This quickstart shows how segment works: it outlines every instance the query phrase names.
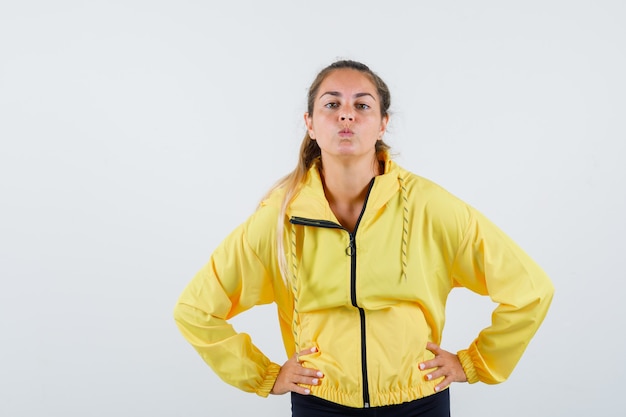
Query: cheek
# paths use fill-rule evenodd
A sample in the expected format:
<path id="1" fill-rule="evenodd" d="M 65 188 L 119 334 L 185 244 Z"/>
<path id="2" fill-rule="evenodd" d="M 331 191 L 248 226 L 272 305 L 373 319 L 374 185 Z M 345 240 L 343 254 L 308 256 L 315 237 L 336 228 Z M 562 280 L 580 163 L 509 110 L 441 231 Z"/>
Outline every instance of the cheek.
<path id="1" fill-rule="evenodd" d="M 312 130 L 319 132 L 326 131 L 333 128 L 332 117 L 325 115 L 321 114 L 316 117 L 309 125 Z"/>

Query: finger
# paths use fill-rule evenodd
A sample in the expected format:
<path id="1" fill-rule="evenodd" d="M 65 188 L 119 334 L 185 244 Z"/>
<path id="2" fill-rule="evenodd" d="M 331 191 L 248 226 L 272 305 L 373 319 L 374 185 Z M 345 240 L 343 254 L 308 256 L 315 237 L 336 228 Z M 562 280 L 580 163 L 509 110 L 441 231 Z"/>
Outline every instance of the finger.
<path id="1" fill-rule="evenodd" d="M 320 385 L 323 375 L 321 372 L 315 370 L 302 368 L 301 367 L 298 369 L 293 369 L 287 372 L 283 375 L 281 379 L 286 386 L 291 386 L 293 384 L 311 385 L 312 386 Z"/>
<path id="2" fill-rule="evenodd" d="M 432 342 L 428 342 L 426 346 L 426 348 L 437 355 L 441 352 L 441 350 L 440 346 Z"/>
<path id="3" fill-rule="evenodd" d="M 305 394 L 304 390 L 308 389 L 312 386 L 320 385 L 320 378 L 316 377 L 307 376 L 292 372 L 290 372 L 280 376 L 273 387 L 271 393 L 280 395 L 292 391 Z"/>
<path id="4" fill-rule="evenodd" d="M 427 342 L 426 349 L 430 351 L 435 354 L 435 358 L 424 362 L 420 363 L 419 368 L 423 370 L 435 368 L 442 365 L 439 361 L 438 358 L 442 351 L 440 347 L 436 344 L 432 342 Z"/>
<path id="5" fill-rule="evenodd" d="M 303 377 L 314 378 L 321 378 L 324 376 L 322 372 L 318 370 L 309 368 L 307 368 L 301 367 L 296 374 Z"/>
<path id="6" fill-rule="evenodd" d="M 312 376 L 306 376 L 300 375 L 298 376 L 294 376 L 292 380 L 293 383 L 305 385 L 310 385 L 314 386 L 320 384 L 320 378 L 316 376 L 310 377 Z"/>
<path id="7" fill-rule="evenodd" d="M 317 347 L 313 347 L 301 351 L 297 353 L 296 354 L 295 356 L 297 361 L 300 362 L 300 357 L 311 354 L 317 352 Z"/>
<path id="8" fill-rule="evenodd" d="M 316 386 L 320 384 L 320 378 L 316 377 L 312 377 L 299 374 L 292 374 L 288 376 L 288 382 L 286 386 L 287 391 L 291 391 L 296 392 L 303 395 L 309 395 L 311 386 Z"/>
<path id="9" fill-rule="evenodd" d="M 451 377 L 449 376 L 445 378 L 445 379 L 435 386 L 435 391 L 438 392 L 448 387 L 453 381 Z"/>
<path id="10" fill-rule="evenodd" d="M 446 386 L 454 382 L 466 382 L 465 374 L 463 373 L 456 372 L 454 368 L 450 367 L 441 367 L 432 372 L 427 374 L 424 378 L 429 381 L 444 377 L 446 378 L 440 382 L 440 384 L 447 380 Z"/>
<path id="11" fill-rule="evenodd" d="M 421 370 L 425 370 L 430 369 L 437 368 L 443 365 L 443 363 L 438 359 L 431 359 L 433 360 L 426 361 L 419 364 L 420 371 Z"/>
<path id="12" fill-rule="evenodd" d="M 295 392 L 302 395 L 309 395 L 311 392 L 312 391 L 308 388 L 295 384 L 294 384 L 290 391 Z"/>
<path id="13" fill-rule="evenodd" d="M 443 368 L 439 368 L 434 371 L 429 373 L 424 376 L 424 379 L 428 381 L 435 380 L 441 377 L 442 377 L 446 376 L 445 372 L 441 369 Z"/>

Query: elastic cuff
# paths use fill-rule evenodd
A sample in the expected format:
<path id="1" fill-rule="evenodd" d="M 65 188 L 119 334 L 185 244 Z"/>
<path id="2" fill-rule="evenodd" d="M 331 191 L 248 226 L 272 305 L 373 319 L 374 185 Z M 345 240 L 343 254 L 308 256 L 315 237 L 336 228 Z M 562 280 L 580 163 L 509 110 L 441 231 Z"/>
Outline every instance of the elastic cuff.
<path id="1" fill-rule="evenodd" d="M 271 391 L 274 385 L 281 368 L 280 365 L 271 362 L 267 369 L 262 383 L 260 387 L 256 390 L 256 394 L 262 397 L 267 397 Z"/>
<path id="2" fill-rule="evenodd" d="M 467 382 L 471 384 L 479 382 L 479 378 L 476 370 L 470 356 L 468 350 L 460 350 L 457 354 L 467 378 Z"/>

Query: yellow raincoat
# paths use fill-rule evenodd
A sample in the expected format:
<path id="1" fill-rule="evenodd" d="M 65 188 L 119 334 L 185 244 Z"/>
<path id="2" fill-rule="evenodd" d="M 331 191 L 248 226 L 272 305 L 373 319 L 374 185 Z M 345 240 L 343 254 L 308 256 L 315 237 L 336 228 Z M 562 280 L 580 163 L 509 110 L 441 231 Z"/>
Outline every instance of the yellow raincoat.
<path id="1" fill-rule="evenodd" d="M 385 160 L 385 173 L 374 178 L 362 213 L 353 234 L 340 226 L 326 200 L 317 167 L 312 167 L 301 190 L 288 209 L 285 221 L 284 246 L 289 272 L 284 281 L 279 271 L 276 240 L 276 227 L 283 193 L 278 189 L 241 225 L 225 239 L 183 292 L 175 308 L 175 319 L 184 336 L 223 380 L 243 390 L 267 397 L 281 369 L 254 346 L 248 335 L 236 332 L 226 320 L 258 304 L 276 303 L 284 346 L 289 357 L 301 349 L 317 347 L 319 352 L 301 357 L 305 366 L 321 370 L 325 375 L 320 385 L 310 387 L 312 395 L 350 407 L 372 407 L 402 403 L 433 394 L 438 380 L 426 381 L 418 364 L 434 356 L 426 347 L 427 342 L 440 343 L 444 324 L 446 298 L 453 287 L 462 286 L 482 295 L 488 295 L 497 304 L 490 325 L 464 350 L 457 352 L 469 382 L 500 383 L 508 377 L 545 316 L 554 291 L 549 279 L 539 266 L 508 237 L 481 214 L 437 185 L 403 169 L 390 160 Z"/>

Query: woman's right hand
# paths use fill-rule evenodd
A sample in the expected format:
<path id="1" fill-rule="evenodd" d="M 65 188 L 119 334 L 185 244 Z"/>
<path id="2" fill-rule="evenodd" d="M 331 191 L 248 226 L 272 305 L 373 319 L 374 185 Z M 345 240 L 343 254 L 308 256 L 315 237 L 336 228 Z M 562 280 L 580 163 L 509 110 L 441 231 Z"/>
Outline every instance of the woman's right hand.
<path id="1" fill-rule="evenodd" d="M 309 385 L 318 385 L 323 375 L 319 370 L 312 369 L 303 367 L 299 361 L 300 357 L 317 352 L 317 348 L 314 347 L 309 349 L 304 350 L 299 353 L 293 355 L 281 368 L 274 385 L 270 393 L 276 395 L 281 395 L 290 392 L 295 392 L 299 394 L 306 395 L 310 394 L 310 390 L 298 384 Z"/>

